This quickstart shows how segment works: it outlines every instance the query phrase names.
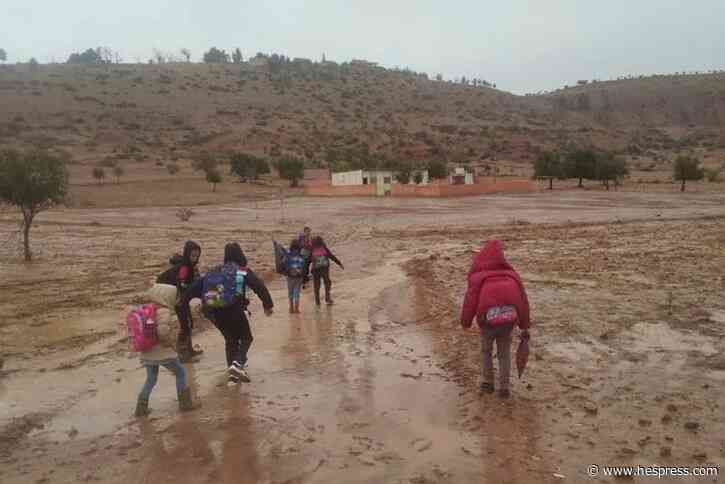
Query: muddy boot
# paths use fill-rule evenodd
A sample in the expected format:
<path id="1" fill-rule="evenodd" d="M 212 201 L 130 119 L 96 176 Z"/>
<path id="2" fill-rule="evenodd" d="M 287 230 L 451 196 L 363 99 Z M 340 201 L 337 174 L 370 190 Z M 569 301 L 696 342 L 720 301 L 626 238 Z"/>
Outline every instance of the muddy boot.
<path id="1" fill-rule="evenodd" d="M 143 399 L 139 398 L 137 402 L 136 408 L 134 414 L 135 417 L 145 417 L 150 414 L 150 410 L 148 407 L 148 400 Z"/>
<path id="2" fill-rule="evenodd" d="M 499 398 L 503 400 L 507 400 L 510 399 L 511 395 L 510 390 L 508 389 L 503 388 L 499 390 Z"/>
<path id="3" fill-rule="evenodd" d="M 294 303 L 291 301 L 290 301 L 289 306 L 289 313 L 294 315 L 295 311 Z"/>
<path id="4" fill-rule="evenodd" d="M 480 393 L 483 394 L 490 394 L 494 393 L 494 386 L 492 383 L 488 382 L 484 382 L 480 384 Z"/>
<path id="5" fill-rule="evenodd" d="M 198 405 L 195 405 L 192 399 L 190 388 L 186 388 L 178 395 L 179 409 L 181 411 L 190 411 L 198 408 Z"/>
<path id="6" fill-rule="evenodd" d="M 297 314 L 301 313 L 300 312 L 299 305 L 299 301 L 296 301 L 294 304 L 294 312 Z"/>

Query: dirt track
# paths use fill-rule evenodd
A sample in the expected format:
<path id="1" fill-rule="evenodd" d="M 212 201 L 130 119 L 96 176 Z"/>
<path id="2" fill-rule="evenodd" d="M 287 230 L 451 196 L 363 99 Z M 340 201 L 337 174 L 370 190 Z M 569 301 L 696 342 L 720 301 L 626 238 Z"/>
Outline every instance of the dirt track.
<path id="1" fill-rule="evenodd" d="M 516 197 L 489 197 L 449 201 L 289 199 L 282 212 L 277 202 L 262 202 L 258 210 L 228 206 L 201 207 L 186 227 L 178 227 L 172 209 L 72 210 L 43 214 L 32 233 L 42 262 L 26 267 L 18 261 L 9 213 L 0 217 L 3 265 L 1 315 L 2 355 L 5 361 L 0 378 L 0 481 L 5 482 L 416 482 L 587 482 L 586 466 L 638 464 L 691 465 L 725 462 L 723 326 L 725 322 L 722 269 L 725 265 L 725 196 L 714 194 L 563 193 Z M 203 265 L 215 263 L 226 240 L 238 240 L 271 287 L 278 311 L 268 319 L 254 302 L 255 339 L 249 368 L 254 382 L 234 391 L 223 386 L 223 342 L 215 330 L 200 332 L 195 340 L 207 350 L 202 360 L 188 367 L 201 409 L 183 416 L 176 412 L 172 378 L 163 374 L 152 397 L 153 417 L 140 423 L 129 416 L 144 376 L 135 357 L 127 356 L 118 323 L 121 314 L 162 266 L 165 258 L 189 237 L 203 243 Z M 475 333 L 459 330 L 457 317 L 471 251 L 491 236 L 503 239 L 512 263 L 523 272 L 533 306 L 532 362 L 526 376 L 514 384 L 514 398 L 508 403 L 478 395 L 478 341 Z M 324 234 L 348 270 L 334 270 L 336 306 L 316 310 L 307 290 L 300 316 L 288 316 L 282 282 L 270 272 L 271 238 L 287 241 L 305 222 Z"/>

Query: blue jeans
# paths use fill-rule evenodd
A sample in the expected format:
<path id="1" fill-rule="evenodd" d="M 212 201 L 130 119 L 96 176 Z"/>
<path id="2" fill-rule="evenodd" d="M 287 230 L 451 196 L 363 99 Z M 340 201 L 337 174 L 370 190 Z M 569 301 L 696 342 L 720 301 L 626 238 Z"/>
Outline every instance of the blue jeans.
<path id="1" fill-rule="evenodd" d="M 303 281 L 303 277 L 289 277 L 289 275 L 287 279 L 288 285 L 288 295 L 290 302 L 299 302 L 300 298 Z"/>
<path id="2" fill-rule="evenodd" d="M 157 362 L 159 364 L 145 363 L 147 374 L 147 379 L 139 395 L 139 399 L 146 400 L 148 401 L 151 393 L 157 381 L 160 366 L 162 366 L 174 373 L 176 380 L 177 395 L 181 393 L 186 387 L 186 371 L 178 358 L 176 358 Z"/>

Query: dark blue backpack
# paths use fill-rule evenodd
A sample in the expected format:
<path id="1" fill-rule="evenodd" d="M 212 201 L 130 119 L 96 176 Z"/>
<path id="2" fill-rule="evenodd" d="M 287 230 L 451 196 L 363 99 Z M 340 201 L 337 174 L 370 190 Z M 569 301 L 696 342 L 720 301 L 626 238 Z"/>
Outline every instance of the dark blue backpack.
<path id="1" fill-rule="evenodd" d="M 289 254 L 286 259 L 287 271 L 287 275 L 291 277 L 302 277 L 304 274 L 305 263 L 305 259 L 301 255 L 293 254 Z"/>
<path id="2" fill-rule="evenodd" d="M 221 309 L 226 308 L 238 302 L 245 300 L 245 279 L 247 274 L 246 270 L 242 269 L 236 264 L 229 263 L 224 265 L 213 268 L 204 277 L 202 288 L 202 302 L 207 308 L 216 309 Z"/>

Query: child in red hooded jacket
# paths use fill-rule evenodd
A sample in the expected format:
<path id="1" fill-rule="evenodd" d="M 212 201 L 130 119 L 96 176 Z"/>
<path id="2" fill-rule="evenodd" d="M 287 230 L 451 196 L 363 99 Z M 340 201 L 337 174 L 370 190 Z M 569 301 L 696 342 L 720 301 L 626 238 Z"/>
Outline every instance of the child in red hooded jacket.
<path id="1" fill-rule="evenodd" d="M 513 328 L 518 325 L 523 339 L 529 339 L 530 315 L 529 305 L 525 289 L 519 275 L 505 259 L 501 241 L 493 240 L 487 243 L 475 257 L 468 274 L 468 286 L 463 305 L 461 316 L 461 323 L 464 328 L 470 328 L 475 317 L 480 328 L 483 364 L 481 392 L 494 393 L 494 377 L 492 351 L 494 342 L 496 343 L 499 365 L 499 397 L 510 398 L 511 351 Z"/>

